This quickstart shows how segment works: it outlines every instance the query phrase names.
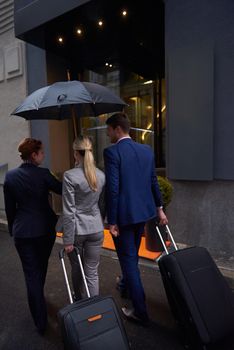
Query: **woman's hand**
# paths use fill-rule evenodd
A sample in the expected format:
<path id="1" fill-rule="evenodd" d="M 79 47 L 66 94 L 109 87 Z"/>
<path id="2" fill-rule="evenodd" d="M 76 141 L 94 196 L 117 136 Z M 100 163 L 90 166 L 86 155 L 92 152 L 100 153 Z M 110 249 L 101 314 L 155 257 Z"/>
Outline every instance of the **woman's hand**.
<path id="1" fill-rule="evenodd" d="M 66 245 L 64 247 L 67 254 L 72 252 L 74 249 L 74 245 L 70 244 Z"/>

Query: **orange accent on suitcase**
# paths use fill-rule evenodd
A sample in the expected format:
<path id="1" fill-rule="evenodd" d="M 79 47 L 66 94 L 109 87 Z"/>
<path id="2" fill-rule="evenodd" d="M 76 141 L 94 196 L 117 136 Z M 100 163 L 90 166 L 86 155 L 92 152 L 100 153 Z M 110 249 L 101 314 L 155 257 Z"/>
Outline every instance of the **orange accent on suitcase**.
<path id="1" fill-rule="evenodd" d="M 94 316 L 90 318 L 88 318 L 89 323 L 90 322 L 93 322 L 98 320 L 102 318 L 102 315 L 100 314 L 95 316 Z"/>

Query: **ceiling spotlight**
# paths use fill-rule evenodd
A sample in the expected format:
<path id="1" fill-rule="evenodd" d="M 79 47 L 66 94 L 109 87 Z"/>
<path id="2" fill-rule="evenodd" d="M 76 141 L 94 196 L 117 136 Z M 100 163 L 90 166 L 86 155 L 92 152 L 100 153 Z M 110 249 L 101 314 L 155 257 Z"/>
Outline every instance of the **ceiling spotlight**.
<path id="1" fill-rule="evenodd" d="M 98 24 L 100 27 L 103 26 L 103 22 L 104 21 L 100 20 L 99 19 Z"/>
<path id="2" fill-rule="evenodd" d="M 59 43 L 63 43 L 63 38 L 61 37 L 58 38 Z"/>
<path id="3" fill-rule="evenodd" d="M 123 17 L 127 16 L 127 11 L 125 10 L 122 11 L 122 15 Z"/>
<path id="4" fill-rule="evenodd" d="M 145 85 L 154 83 L 153 82 L 153 80 L 149 80 L 147 82 L 146 80 L 143 84 Z"/>
<path id="5" fill-rule="evenodd" d="M 77 30 L 77 34 L 80 35 L 82 35 L 82 31 L 79 27 Z"/>
<path id="6" fill-rule="evenodd" d="M 108 61 L 107 63 L 106 61 L 105 66 L 109 66 Z"/>
<path id="7" fill-rule="evenodd" d="M 109 64 L 110 69 L 113 65 L 111 64 Z"/>

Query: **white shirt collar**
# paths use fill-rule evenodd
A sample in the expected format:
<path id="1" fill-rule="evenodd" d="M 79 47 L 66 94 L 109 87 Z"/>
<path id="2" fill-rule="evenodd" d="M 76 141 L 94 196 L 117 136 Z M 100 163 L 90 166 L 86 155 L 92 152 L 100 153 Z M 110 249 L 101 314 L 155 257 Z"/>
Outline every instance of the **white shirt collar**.
<path id="1" fill-rule="evenodd" d="M 116 143 L 117 143 L 124 139 L 131 139 L 131 137 L 129 136 L 125 136 L 119 139 L 118 140 Z"/>

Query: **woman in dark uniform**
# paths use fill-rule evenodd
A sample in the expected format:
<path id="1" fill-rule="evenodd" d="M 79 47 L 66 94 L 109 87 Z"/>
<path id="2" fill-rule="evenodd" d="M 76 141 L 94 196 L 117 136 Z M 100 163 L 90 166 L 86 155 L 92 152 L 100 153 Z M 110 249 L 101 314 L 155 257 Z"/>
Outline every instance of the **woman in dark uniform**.
<path id="1" fill-rule="evenodd" d="M 35 324 L 40 334 L 45 333 L 47 322 L 47 315 L 46 304 L 44 296 L 44 285 L 47 271 L 48 261 L 56 237 L 55 226 L 57 219 L 56 215 L 51 208 L 48 199 L 50 190 L 60 195 L 62 191 L 62 183 L 53 176 L 48 169 L 39 167 L 44 158 L 44 153 L 42 141 L 30 138 L 26 138 L 19 144 L 18 151 L 20 152 L 23 162 L 18 168 L 8 171 L 5 178 L 4 189 L 5 208 L 8 222 L 9 232 L 14 238 L 15 245 L 21 261 L 25 278 L 27 290 L 29 307 Z"/>

